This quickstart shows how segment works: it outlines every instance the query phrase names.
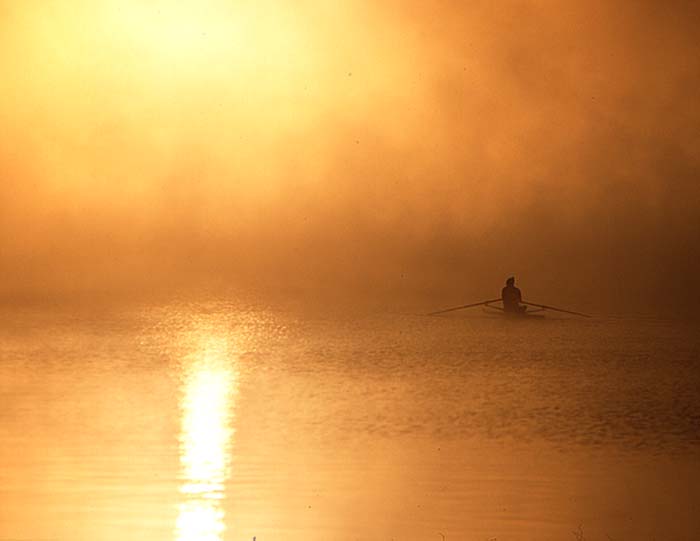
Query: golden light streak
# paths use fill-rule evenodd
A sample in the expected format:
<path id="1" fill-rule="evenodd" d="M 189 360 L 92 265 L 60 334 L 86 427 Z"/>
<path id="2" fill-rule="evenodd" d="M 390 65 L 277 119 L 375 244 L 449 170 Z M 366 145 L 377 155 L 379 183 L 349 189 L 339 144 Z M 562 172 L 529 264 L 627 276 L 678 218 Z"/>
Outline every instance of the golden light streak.
<path id="1" fill-rule="evenodd" d="M 176 524 L 176 541 L 220 541 L 225 528 L 224 513 L 221 502 L 225 495 L 225 484 L 230 475 L 231 447 L 234 430 L 232 420 L 237 382 L 232 358 L 229 354 L 226 339 L 207 338 L 201 353 L 191 358 L 185 368 L 182 408 L 182 423 L 180 439 L 180 455 L 182 482 L 180 489 L 183 500 L 179 507 L 179 512 Z"/>

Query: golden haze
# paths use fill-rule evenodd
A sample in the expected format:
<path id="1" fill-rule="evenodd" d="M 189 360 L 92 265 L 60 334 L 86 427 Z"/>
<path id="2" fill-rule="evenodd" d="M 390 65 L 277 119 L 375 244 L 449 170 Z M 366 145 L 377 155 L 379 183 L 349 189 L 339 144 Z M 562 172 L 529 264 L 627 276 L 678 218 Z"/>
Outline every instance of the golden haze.
<path id="1" fill-rule="evenodd" d="M 582 301 L 594 289 L 600 294 L 590 302 L 666 302 L 674 308 L 691 305 L 685 293 L 700 269 L 690 254 L 700 238 L 698 222 L 700 151 L 700 113 L 695 96 L 700 74 L 693 30 L 698 10 L 688 3 L 616 5 L 605 2 L 434 2 L 232 2 L 40 1 L 0 2 L 0 176 L 1 294 L 11 296 L 194 287 L 213 282 L 335 288 L 406 295 L 425 291 L 482 295 L 500 274 L 517 272 L 540 297 Z"/>

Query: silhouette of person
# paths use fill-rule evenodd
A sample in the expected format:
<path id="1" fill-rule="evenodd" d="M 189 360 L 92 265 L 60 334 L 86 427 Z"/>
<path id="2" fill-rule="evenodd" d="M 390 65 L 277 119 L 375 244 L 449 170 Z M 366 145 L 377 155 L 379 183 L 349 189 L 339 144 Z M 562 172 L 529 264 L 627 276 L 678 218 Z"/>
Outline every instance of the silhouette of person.
<path id="1" fill-rule="evenodd" d="M 522 297 L 520 289 L 515 286 L 515 277 L 509 277 L 506 281 L 506 285 L 502 290 L 501 297 L 503 304 L 504 311 L 510 313 L 522 313 L 528 308 L 519 304 L 522 302 Z"/>

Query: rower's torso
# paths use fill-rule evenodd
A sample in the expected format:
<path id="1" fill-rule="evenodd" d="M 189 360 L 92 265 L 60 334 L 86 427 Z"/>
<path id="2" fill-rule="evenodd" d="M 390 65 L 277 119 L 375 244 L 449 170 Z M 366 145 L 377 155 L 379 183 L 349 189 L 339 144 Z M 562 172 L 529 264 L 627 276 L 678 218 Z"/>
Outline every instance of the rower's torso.
<path id="1" fill-rule="evenodd" d="M 518 306 L 522 299 L 520 289 L 514 286 L 505 286 L 502 290 L 501 298 L 505 309 L 514 308 Z"/>

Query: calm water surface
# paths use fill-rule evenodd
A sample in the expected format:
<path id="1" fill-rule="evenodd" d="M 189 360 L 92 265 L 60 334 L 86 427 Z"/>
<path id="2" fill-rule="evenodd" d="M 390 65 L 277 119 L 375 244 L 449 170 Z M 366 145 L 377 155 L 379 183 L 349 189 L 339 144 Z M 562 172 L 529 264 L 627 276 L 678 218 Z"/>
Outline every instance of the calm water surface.
<path id="1" fill-rule="evenodd" d="M 91 309 L 6 308 L 0 311 L 0 540 L 139 540 L 166 541 L 283 540 L 490 540 L 574 540 L 574 531 L 592 540 L 700 539 L 700 334 L 693 324 L 653 320 L 582 320 L 507 321 L 465 316 L 430 318 L 384 312 L 338 312 L 270 309 L 230 302 Z"/>

